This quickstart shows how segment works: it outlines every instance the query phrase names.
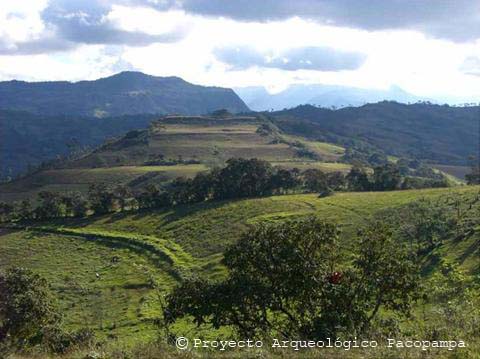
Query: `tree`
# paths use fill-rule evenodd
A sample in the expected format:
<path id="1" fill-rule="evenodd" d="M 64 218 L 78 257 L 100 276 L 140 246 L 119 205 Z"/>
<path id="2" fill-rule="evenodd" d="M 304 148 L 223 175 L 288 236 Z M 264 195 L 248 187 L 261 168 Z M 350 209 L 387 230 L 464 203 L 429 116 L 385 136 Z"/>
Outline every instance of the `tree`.
<path id="1" fill-rule="evenodd" d="M 89 200 L 92 208 L 95 214 L 103 214 L 108 213 L 114 210 L 115 199 L 115 195 L 108 189 L 106 185 L 102 184 L 93 184 L 89 187 L 88 196 Z"/>
<path id="2" fill-rule="evenodd" d="M 324 191 L 328 189 L 328 179 L 325 173 L 318 169 L 307 169 L 302 173 L 303 180 L 303 184 L 306 190 L 310 192 L 320 192 Z"/>
<path id="3" fill-rule="evenodd" d="M 21 268 L 13 268 L 0 273 L 0 342 L 10 341 L 20 343 L 31 340 L 40 333 L 42 329 L 59 321 L 59 317 L 57 313 L 55 303 L 47 281 L 36 274 L 27 269 Z"/>
<path id="4" fill-rule="evenodd" d="M 395 243 L 387 229 L 376 226 L 361 233 L 361 244 L 353 264 L 348 267 L 340 257 L 337 242 L 339 233 L 336 226 L 312 217 L 276 224 L 259 224 L 246 233 L 238 242 L 227 249 L 224 256 L 224 263 L 229 271 L 227 278 L 220 282 L 211 282 L 200 279 L 189 279 L 175 289 L 167 298 L 167 305 L 163 314 L 167 324 L 185 316 L 192 316 L 197 325 L 209 324 L 216 328 L 232 325 L 242 336 L 253 337 L 266 334 L 298 339 L 324 339 L 342 334 L 353 335 L 367 329 L 382 307 L 388 310 L 408 314 L 411 302 L 415 299 L 418 286 L 418 270 L 402 247 Z"/>
<path id="5" fill-rule="evenodd" d="M 346 178 L 344 174 L 340 172 L 336 171 L 335 172 L 329 173 L 327 175 L 327 183 L 328 187 L 334 190 L 339 190 L 343 189 L 346 185 Z"/>
<path id="6" fill-rule="evenodd" d="M 65 207 L 66 216 L 80 217 L 84 217 L 87 215 L 89 208 L 88 201 L 79 193 L 74 193 L 70 195 L 62 197 L 62 201 Z"/>
<path id="7" fill-rule="evenodd" d="M 368 163 L 372 165 L 373 166 L 379 166 L 387 164 L 388 162 L 387 156 L 383 153 L 375 152 L 368 157 Z"/>
<path id="8" fill-rule="evenodd" d="M 192 196 L 193 198 L 192 191 L 192 180 L 184 177 L 178 177 L 172 181 L 168 187 L 168 192 L 170 196 L 172 203 L 177 205 L 189 203 L 193 201 Z"/>
<path id="9" fill-rule="evenodd" d="M 471 163 L 471 168 L 470 173 L 468 173 L 465 177 L 467 184 L 472 185 L 476 185 L 480 184 L 480 163 L 476 163 L 474 158 L 472 158 Z"/>
<path id="10" fill-rule="evenodd" d="M 63 216 L 64 212 L 64 208 L 62 198 L 59 194 L 47 191 L 43 191 L 38 194 L 39 204 L 35 210 L 36 218 L 41 219 L 55 218 Z"/>
<path id="11" fill-rule="evenodd" d="M 448 187 L 449 184 L 446 178 L 441 179 L 437 179 L 417 177 L 413 177 L 407 176 L 409 177 L 404 177 L 401 185 L 401 189 L 414 189 L 431 188 Z"/>
<path id="12" fill-rule="evenodd" d="M 404 158 L 400 158 L 396 163 L 400 173 L 402 176 L 406 176 L 410 174 L 409 160 Z"/>
<path id="13" fill-rule="evenodd" d="M 128 186 L 122 185 L 117 185 L 114 190 L 114 194 L 116 201 L 117 201 L 121 211 L 124 211 L 127 205 L 128 200 L 132 195 L 130 190 Z"/>
<path id="14" fill-rule="evenodd" d="M 388 163 L 388 164 L 382 166 L 378 166 L 374 168 L 373 181 L 373 186 L 375 190 L 380 191 L 388 191 L 398 189 L 400 185 L 402 179 L 398 168 L 395 164 Z"/>
<path id="15" fill-rule="evenodd" d="M 272 167 L 268 162 L 254 158 L 252 159 L 232 158 L 227 161 L 227 166 L 218 171 L 217 178 L 215 182 L 214 195 L 214 199 L 226 199 L 233 198 L 252 197 L 268 195 L 272 192 L 271 183 Z"/>
<path id="16" fill-rule="evenodd" d="M 14 207 L 10 204 L 4 202 L 0 202 L 0 222 L 6 222 L 10 220 L 11 220 L 12 215 L 14 212 Z"/>
<path id="17" fill-rule="evenodd" d="M 347 184 L 349 189 L 353 191 L 367 191 L 371 189 L 371 184 L 367 174 L 363 167 L 357 166 L 353 166 L 349 172 L 346 177 Z"/>
<path id="18" fill-rule="evenodd" d="M 363 307 L 363 313 L 368 313 L 367 319 L 364 323 L 365 327 L 369 326 L 378 314 L 380 308 L 397 312 L 408 316 L 413 302 L 420 298 L 420 270 L 414 260 L 414 254 L 403 245 L 396 241 L 390 228 L 381 222 L 375 222 L 359 232 L 358 252 L 353 264 L 357 279 L 354 283 L 354 291 L 357 296 L 357 304 Z"/>
<path id="19" fill-rule="evenodd" d="M 243 335 L 250 337 L 262 332 L 276 331 L 286 337 L 291 337 L 311 331 L 314 320 L 322 309 L 318 302 L 329 286 L 328 278 L 335 264 L 338 231 L 334 225 L 323 223 L 313 217 L 303 221 L 293 221 L 278 225 L 262 224 L 245 234 L 239 242 L 228 249 L 225 254 L 224 264 L 230 269 L 230 275 L 226 281 L 219 283 L 212 283 L 201 280 L 188 280 L 174 291 L 167 299 L 166 317 L 171 321 L 184 315 L 192 315 L 197 324 L 209 322 L 215 327 L 233 325 Z"/>
<path id="20" fill-rule="evenodd" d="M 271 177 L 270 182 L 271 180 L 271 188 L 275 190 L 278 194 L 279 193 L 287 192 L 289 189 L 294 188 L 298 185 L 298 180 L 296 175 L 294 171 L 282 168 L 277 168 L 274 173 Z"/>
<path id="21" fill-rule="evenodd" d="M 193 179 L 190 184 L 190 198 L 192 202 L 202 202 L 206 200 L 210 199 L 213 194 L 213 190 L 216 178 L 213 171 L 209 173 L 199 172 Z"/>
<path id="22" fill-rule="evenodd" d="M 145 187 L 143 191 L 135 197 L 136 201 L 138 202 L 138 206 L 140 209 L 151 208 L 158 208 L 168 206 L 172 204 L 170 196 L 164 191 L 160 191 L 156 185 L 150 184 Z"/>
<path id="23" fill-rule="evenodd" d="M 16 204 L 15 209 L 15 211 L 18 217 L 22 220 L 27 220 L 32 218 L 32 206 L 30 200 L 26 199 L 25 199 L 20 202 L 21 203 Z"/>

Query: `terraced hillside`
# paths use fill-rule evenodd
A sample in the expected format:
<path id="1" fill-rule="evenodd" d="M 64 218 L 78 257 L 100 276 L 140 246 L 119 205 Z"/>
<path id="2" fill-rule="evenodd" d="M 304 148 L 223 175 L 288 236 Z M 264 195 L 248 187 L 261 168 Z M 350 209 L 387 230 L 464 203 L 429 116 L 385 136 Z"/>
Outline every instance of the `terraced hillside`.
<path id="1" fill-rule="evenodd" d="M 298 153 L 298 147 L 304 145 L 310 145 L 313 152 L 322 160 L 336 160 L 343 152 L 343 148 L 336 146 L 318 143 L 300 138 L 295 138 L 281 134 L 275 127 L 259 117 L 241 117 L 223 118 L 201 117 L 167 116 L 152 123 L 149 129 L 131 132 L 118 141 L 106 145 L 88 156 L 69 164 L 69 167 L 83 167 L 125 165 L 140 165 L 168 160 L 198 161 L 203 163 L 225 160 L 232 157 L 259 158 L 271 161 L 293 161 L 297 162 L 306 161 Z"/>
<path id="2" fill-rule="evenodd" d="M 389 208 L 399 208 L 422 198 L 447 200 L 456 198 L 468 203 L 468 199 L 479 195 L 480 186 L 442 189 L 365 193 L 344 193 L 321 199 L 314 195 L 289 195 L 225 202 L 217 202 L 175 207 L 163 210 L 139 212 L 126 212 L 84 219 L 30 224 L 28 228 L 2 229 L 0 233 L 0 266 L 21 265 L 35 269 L 52 281 L 66 314 L 65 323 L 72 328 L 87 325 L 95 329 L 102 338 L 119 339 L 126 345 L 152 339 L 156 333 L 154 322 L 160 310 L 157 298 L 157 289 L 163 294 L 181 279 L 192 274 L 220 279 L 226 273 L 220 262 L 224 248 L 235 240 L 253 223 L 264 220 L 275 221 L 291 217 L 312 214 L 338 222 L 342 229 L 342 249 L 347 254 L 351 251 L 353 234 L 367 220 Z M 444 243 L 425 259 L 425 268 L 434 268 L 440 258 L 446 258 L 459 264 L 470 273 L 480 273 L 479 223 L 462 239 L 452 238 Z M 193 326 L 185 321 L 178 324 L 176 330 L 192 333 Z M 205 332 L 198 335 L 214 336 L 216 332 Z M 475 211 L 467 205 L 462 210 Z"/>
<path id="3" fill-rule="evenodd" d="M 295 167 L 302 169 L 314 167 L 329 171 L 348 171 L 349 165 L 337 162 L 344 152 L 344 148 L 331 144 L 309 140 L 299 136 L 290 136 L 283 133 L 262 117 L 229 117 L 225 118 L 203 117 L 167 116 L 153 122 L 148 129 L 131 131 L 119 139 L 108 143 L 80 159 L 65 162 L 54 169 L 42 170 L 8 184 L 0 185 L 0 200 L 12 201 L 24 198 L 32 198 L 40 191 L 85 191 L 90 183 L 107 182 L 111 185 L 132 183 L 139 184 L 145 179 L 154 178 L 167 181 L 179 176 L 189 177 L 210 167 L 221 165 L 230 157 L 259 158 L 290 168 Z"/>

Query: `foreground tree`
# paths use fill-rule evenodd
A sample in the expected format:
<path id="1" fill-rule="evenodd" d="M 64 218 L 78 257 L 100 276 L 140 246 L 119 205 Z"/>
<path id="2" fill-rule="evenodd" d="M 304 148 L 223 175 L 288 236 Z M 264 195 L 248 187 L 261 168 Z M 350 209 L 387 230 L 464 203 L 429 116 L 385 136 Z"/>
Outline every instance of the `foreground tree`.
<path id="1" fill-rule="evenodd" d="M 406 252 L 393 241 L 389 232 L 384 227 L 376 226 L 361 235 L 361 247 L 352 265 L 347 267 L 338 255 L 339 249 L 337 245 L 338 231 L 336 226 L 313 217 L 277 224 L 260 224 L 244 235 L 238 243 L 230 247 L 225 253 L 224 263 L 230 271 L 226 281 L 214 283 L 198 279 L 187 280 L 167 297 L 167 305 L 164 312 L 166 322 L 171 323 L 184 316 L 192 316 L 197 325 L 209 324 L 216 328 L 223 326 L 234 326 L 241 336 L 252 337 L 259 335 L 278 335 L 288 338 L 320 339 L 340 335 L 354 335 L 368 328 L 377 315 L 381 307 L 407 314 L 418 290 L 417 269 L 407 256 Z M 371 235 L 371 241 L 366 240 Z"/>
<path id="2" fill-rule="evenodd" d="M 360 311 L 366 317 L 363 321 L 363 329 L 368 328 L 376 317 L 381 308 L 409 316 L 412 305 L 420 296 L 420 271 L 413 252 L 406 249 L 404 245 L 398 243 L 389 227 L 381 222 L 376 222 L 359 232 L 359 249 L 353 263 L 356 280 L 352 283 L 354 292 L 356 296 L 357 305 L 364 307 Z"/>
<path id="3" fill-rule="evenodd" d="M 8 342 L 12 345 L 19 344 L 25 341 L 33 340 L 46 326 L 54 324 L 59 320 L 49 286 L 45 279 L 27 269 L 21 268 L 14 268 L 0 274 L 0 343 L 5 344 Z"/>

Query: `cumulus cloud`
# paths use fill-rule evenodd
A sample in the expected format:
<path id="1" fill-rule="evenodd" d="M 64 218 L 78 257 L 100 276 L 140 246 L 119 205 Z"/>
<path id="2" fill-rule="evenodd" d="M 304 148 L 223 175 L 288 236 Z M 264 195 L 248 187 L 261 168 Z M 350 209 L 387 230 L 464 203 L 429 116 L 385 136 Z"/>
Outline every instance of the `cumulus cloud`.
<path id="1" fill-rule="evenodd" d="M 44 31 L 34 38 L 22 41 L 0 40 L 0 54 L 7 55 L 22 55 L 46 53 L 69 50 L 81 44 L 94 44 L 139 46 L 145 46 L 155 43 L 168 43 L 178 41 L 184 37 L 187 30 L 182 26 L 161 34 L 153 34 L 140 31 L 128 31 L 120 28 L 107 17 L 116 1 L 86 0 L 51 0 L 41 13 L 41 19 L 45 27 Z M 7 14 L 7 17 L 18 17 L 22 14 Z M 118 3 L 131 3 L 128 1 L 119 1 Z"/>
<path id="2" fill-rule="evenodd" d="M 43 12 L 41 17 L 50 25 L 56 27 L 58 34 L 69 41 L 88 44 L 120 44 L 132 46 L 143 46 L 159 42 L 175 42 L 182 38 L 184 34 L 182 29 L 163 34 L 149 34 L 144 32 L 123 30 L 118 28 L 106 18 L 111 8 L 104 3 L 106 2 L 78 0 L 53 0 Z"/>
<path id="3" fill-rule="evenodd" d="M 46 53 L 69 50 L 74 48 L 76 45 L 72 42 L 55 36 L 47 35 L 47 36 L 37 39 L 25 41 L 6 41 L 5 38 L 0 40 L 0 55 L 32 55 Z"/>
<path id="4" fill-rule="evenodd" d="M 260 1 L 242 0 L 229 1 L 221 0 L 130 0 L 160 9 L 178 8 L 188 12 L 208 16 L 221 16 L 243 21 L 263 21 L 280 20 L 296 16 L 317 21 L 326 24 L 358 28 L 369 30 L 401 29 L 412 30 L 418 30 L 435 37 L 448 39 L 456 41 L 469 41 L 480 37 L 480 2 L 469 0 L 367 0 L 363 1 L 353 0 L 264 0 Z"/>
<path id="5" fill-rule="evenodd" d="M 256 66 L 270 68 L 276 68 L 289 71 L 302 70 L 332 71 L 349 70 L 354 70 L 361 66 L 365 59 L 365 55 L 360 53 L 343 51 L 334 49 L 327 47 L 303 47 L 290 49 L 276 54 L 272 52 L 261 52 L 251 47 L 245 46 L 240 47 L 230 47 L 218 48 L 214 50 L 214 54 L 218 60 L 231 66 L 232 69 L 241 70 Z"/>

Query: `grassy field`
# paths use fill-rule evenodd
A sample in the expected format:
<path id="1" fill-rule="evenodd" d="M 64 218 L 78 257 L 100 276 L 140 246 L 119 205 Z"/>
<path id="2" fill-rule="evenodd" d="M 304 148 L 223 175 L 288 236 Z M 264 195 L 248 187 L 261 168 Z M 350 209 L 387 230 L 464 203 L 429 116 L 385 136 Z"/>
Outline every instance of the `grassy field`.
<path id="1" fill-rule="evenodd" d="M 125 184 L 145 174 L 156 174 L 157 179 L 168 181 L 180 176 L 189 177 L 193 177 L 196 173 L 207 170 L 207 166 L 200 164 L 192 164 L 190 165 L 154 166 L 122 166 L 99 168 L 82 168 L 50 170 L 41 171 L 13 182 L 5 184 L 0 186 L 0 200 L 9 201 L 20 200 L 26 198 L 34 198 L 38 192 L 43 191 L 66 192 L 86 192 L 90 184 L 99 183 L 107 183 L 113 186 L 119 184 Z"/>
<path id="2" fill-rule="evenodd" d="M 339 193 L 327 198 L 319 198 L 315 195 L 287 195 L 264 198 L 181 206 L 163 210 L 129 213 L 120 213 L 80 220 L 65 220 L 35 224 L 26 230 L 1 230 L 0 235 L 0 267 L 20 265 L 32 268 L 48 278 L 54 285 L 65 313 L 65 323 L 71 328 L 87 325 L 97 330 L 101 338 L 118 339 L 125 343 L 135 343 L 152 339 L 156 335 L 152 320 L 159 312 L 158 306 L 154 304 L 157 292 L 151 283 L 156 283 L 161 292 L 165 292 L 181 278 L 194 274 L 214 278 L 221 278 L 226 274 L 221 262 L 223 249 L 235 240 L 253 223 L 261 221 L 275 221 L 291 217 L 313 214 L 339 223 L 342 229 L 342 248 L 345 253 L 351 252 L 352 236 L 358 228 L 376 213 L 387 208 L 399 207 L 420 198 L 439 198 L 455 194 L 471 196 L 479 193 L 480 187 L 464 187 L 457 188 L 363 193 Z M 437 254 L 451 259 L 459 263 L 471 273 L 480 273 L 478 232 L 477 236 L 464 241 L 449 241 L 439 248 Z M 192 327 L 187 323 L 179 323 L 180 331 L 192 334 Z M 436 263 L 425 263 L 430 266 Z M 203 335 L 214 335 L 210 332 Z"/>
<path id="3" fill-rule="evenodd" d="M 154 293 L 150 282 L 151 278 L 157 278 L 158 282 L 165 286 L 171 286 L 175 281 L 166 271 L 158 269 L 145 256 L 126 247 L 105 241 L 100 242 L 86 239 L 80 236 L 53 234 L 25 231 L 19 232 L 1 231 L 0 262 L 2 267 L 14 266 L 23 266 L 38 272 L 51 282 L 59 300 L 66 327 L 72 329 L 87 327 L 95 328 L 98 336 L 103 339 L 114 339 L 119 337 L 125 340 L 153 339 L 156 335 L 150 320 L 158 314 L 158 308 L 151 306 Z"/>

